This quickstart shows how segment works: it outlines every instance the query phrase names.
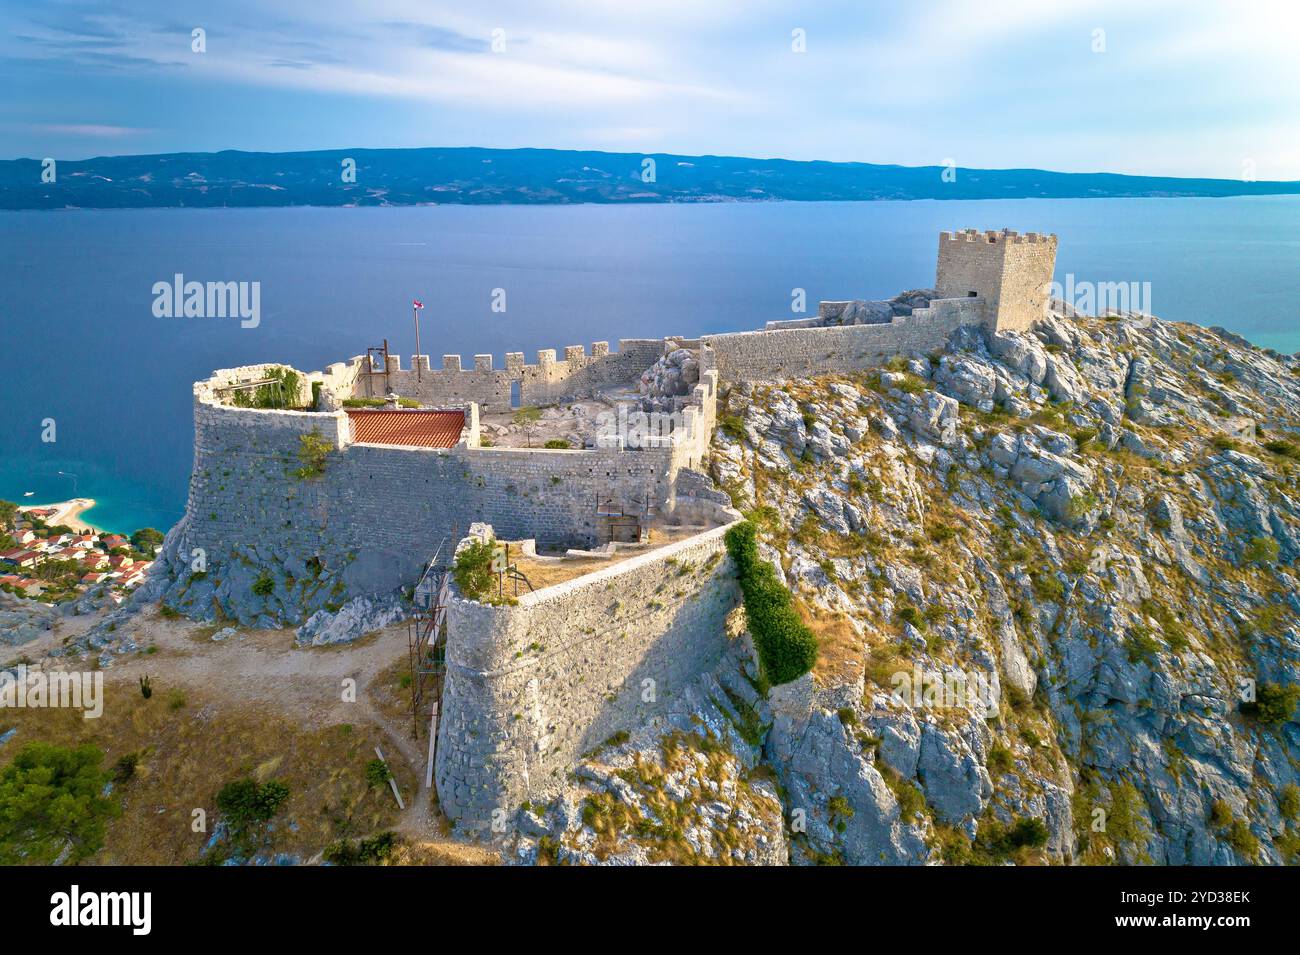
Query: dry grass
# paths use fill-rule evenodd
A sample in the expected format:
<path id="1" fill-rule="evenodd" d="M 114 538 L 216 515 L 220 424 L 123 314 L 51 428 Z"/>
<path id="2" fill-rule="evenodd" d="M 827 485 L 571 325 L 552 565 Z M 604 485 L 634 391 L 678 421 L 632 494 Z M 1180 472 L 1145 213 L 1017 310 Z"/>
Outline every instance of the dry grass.
<path id="1" fill-rule="evenodd" d="M 848 619 L 841 613 L 815 611 L 796 599 L 795 606 L 803 622 L 812 630 L 818 641 L 818 657 L 812 672 L 816 681 L 822 686 L 835 686 L 852 685 L 861 678 L 865 665 L 863 640 L 854 630 Z"/>
<path id="2" fill-rule="evenodd" d="M 404 656 L 383 669 L 366 687 L 367 698 L 376 710 L 395 727 L 400 727 L 406 734 L 410 734 L 414 725 L 412 720 L 410 667 L 408 659 Z M 426 675 L 425 700 L 437 699 L 440 695 L 442 677 L 438 675 Z M 428 721 L 427 715 L 419 721 L 418 733 L 411 738 L 427 741 Z"/>
<path id="3" fill-rule="evenodd" d="M 377 742 L 385 747 L 383 733 L 372 725 L 331 725 L 306 730 L 267 707 L 226 702 L 196 689 L 156 685 L 151 700 L 142 699 L 137 687 L 124 681 L 106 682 L 104 714 L 99 719 L 85 720 L 79 710 L 7 710 L 0 714 L 0 732 L 16 726 L 18 732 L 5 747 L 8 758 L 27 742 L 38 740 L 68 746 L 91 743 L 104 752 L 106 770 L 127 753 L 141 753 L 135 778 L 114 787 L 122 805 L 122 814 L 110 822 L 103 849 L 89 860 L 94 864 L 183 864 L 197 860 L 217 820 L 215 796 L 225 783 L 246 776 L 277 780 L 288 786 L 291 796 L 274 821 L 269 851 L 291 853 L 306 861 L 337 838 L 365 836 L 394 826 L 399 816 L 389 788 L 367 790 L 363 772 Z M 415 776 L 401 759 L 389 762 L 404 795 L 415 792 Z M 197 807 L 206 810 L 208 834 L 191 832 L 192 813 Z M 182 693 L 184 705 L 172 706 Z"/>
<path id="4" fill-rule="evenodd" d="M 700 533 L 697 529 L 669 527 L 649 529 L 648 542 L 642 545 L 624 545 L 615 556 L 608 558 L 567 557 L 559 559 L 539 559 L 518 555 L 516 543 L 511 542 L 511 560 L 528 579 L 534 588 L 538 590 L 617 565 L 632 557 L 644 554 Z M 527 589 L 521 586 L 520 594 L 526 593 Z M 511 585 L 507 583 L 507 592 L 512 592 Z"/>
<path id="5" fill-rule="evenodd" d="M 589 574 L 619 563 L 620 559 L 568 558 L 561 560 L 539 560 L 521 556 L 515 563 L 535 589 L 541 589 Z M 521 595 L 527 592 L 527 588 L 521 585 L 520 590 Z M 512 585 L 507 581 L 507 592 L 512 592 Z"/>
<path id="6" fill-rule="evenodd" d="M 421 841 L 398 845 L 386 864 L 402 866 L 490 866 L 500 864 L 500 858 L 497 853 L 481 847 L 448 841 Z"/>

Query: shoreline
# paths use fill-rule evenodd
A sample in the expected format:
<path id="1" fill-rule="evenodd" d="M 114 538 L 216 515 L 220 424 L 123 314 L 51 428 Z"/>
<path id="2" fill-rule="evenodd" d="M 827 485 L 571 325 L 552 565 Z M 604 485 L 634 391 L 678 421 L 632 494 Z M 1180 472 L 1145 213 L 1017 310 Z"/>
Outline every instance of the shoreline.
<path id="1" fill-rule="evenodd" d="M 92 498 L 75 498 L 69 500 L 42 504 L 20 505 L 18 509 L 20 513 L 36 510 L 41 510 L 53 507 L 57 510 L 55 514 L 45 519 L 49 526 L 65 525 L 78 532 L 86 532 L 100 534 L 107 533 L 105 530 L 80 519 L 80 515 L 93 508 L 97 502 Z"/>

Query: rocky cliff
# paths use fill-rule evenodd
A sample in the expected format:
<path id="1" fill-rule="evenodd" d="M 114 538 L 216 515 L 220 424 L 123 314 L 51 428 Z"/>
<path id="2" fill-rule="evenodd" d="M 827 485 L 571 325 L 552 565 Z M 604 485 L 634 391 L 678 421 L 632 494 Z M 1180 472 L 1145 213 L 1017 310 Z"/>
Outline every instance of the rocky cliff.
<path id="1" fill-rule="evenodd" d="M 961 330 L 941 353 L 899 359 L 884 369 L 762 386 L 737 385 L 726 394 L 712 453 L 713 476 L 760 529 L 764 554 L 775 563 L 821 643 L 814 673 L 770 692 L 741 653 L 695 716 L 697 761 L 714 780 L 707 821 L 693 820 L 692 859 L 890 864 L 997 862 L 1232 864 L 1293 862 L 1300 847 L 1300 732 L 1295 709 L 1300 641 L 1296 564 L 1300 551 L 1300 359 L 1259 350 L 1227 332 L 1152 319 L 1077 318 L 1059 306 L 1027 335 Z M 646 779 L 692 787 L 680 736 L 616 742 L 598 771 L 580 770 L 569 802 L 533 813 L 516 857 L 590 861 L 597 845 L 602 858 L 680 857 L 664 850 L 663 818 Z M 781 801 L 781 820 L 765 815 L 769 782 Z M 708 828 L 733 840 L 709 847 Z"/>

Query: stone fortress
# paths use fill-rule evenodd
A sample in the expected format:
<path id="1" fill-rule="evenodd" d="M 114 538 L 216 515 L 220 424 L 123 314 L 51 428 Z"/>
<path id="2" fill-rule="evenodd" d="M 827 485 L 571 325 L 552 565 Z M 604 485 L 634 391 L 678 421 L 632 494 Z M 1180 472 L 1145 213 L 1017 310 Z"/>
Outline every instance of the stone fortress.
<path id="1" fill-rule="evenodd" d="M 441 808 L 465 830 L 487 831 L 498 812 L 549 798 L 579 757 L 615 734 L 642 725 L 720 659 L 727 646 L 725 619 L 740 602 L 722 538 L 727 526 L 741 518 L 705 472 L 720 387 L 739 381 L 767 381 L 866 369 L 895 356 L 936 351 L 962 326 L 1021 331 L 1045 315 L 1057 244 L 1055 235 L 971 230 L 940 235 L 934 295 L 910 292 L 906 302 L 822 302 L 815 318 L 770 322 L 760 331 L 606 343 L 539 351 L 535 365 L 513 352 L 498 369 L 489 355 L 475 355 L 471 368 L 449 354 L 436 369 L 420 354 L 404 369 L 397 357 L 359 356 L 316 373 L 296 373 L 296 411 L 243 407 L 237 398 L 286 368 L 275 363 L 221 370 L 194 385 L 195 458 L 186 513 L 172 534 L 175 557 L 163 601 L 193 617 L 237 617 L 244 625 L 277 626 L 337 612 L 349 602 L 412 588 L 441 545 L 443 559 L 474 524 L 542 561 L 599 558 L 595 569 L 496 606 L 453 596 L 447 608 L 446 668 L 434 770 Z M 533 407 L 567 437 L 549 447 L 520 446 L 520 429 L 506 425 L 517 409 Z"/>

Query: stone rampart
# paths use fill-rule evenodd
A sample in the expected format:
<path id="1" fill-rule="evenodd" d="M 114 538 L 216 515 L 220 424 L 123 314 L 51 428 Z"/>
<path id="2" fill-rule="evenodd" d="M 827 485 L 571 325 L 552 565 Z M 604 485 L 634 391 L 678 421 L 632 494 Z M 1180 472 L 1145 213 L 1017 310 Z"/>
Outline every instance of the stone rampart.
<path id="1" fill-rule="evenodd" d="M 577 579 L 521 596 L 516 606 L 492 606 L 454 597 L 448 611 L 447 673 L 443 692 L 435 773 L 441 808 L 464 829 L 489 832 L 495 812 L 511 819 L 524 800 L 544 801 L 562 788 L 564 776 L 582 754 L 595 749 L 617 732 L 633 730 L 658 713 L 694 679 L 716 665 L 726 645 L 725 618 L 738 604 L 738 591 L 720 527 Z"/>

